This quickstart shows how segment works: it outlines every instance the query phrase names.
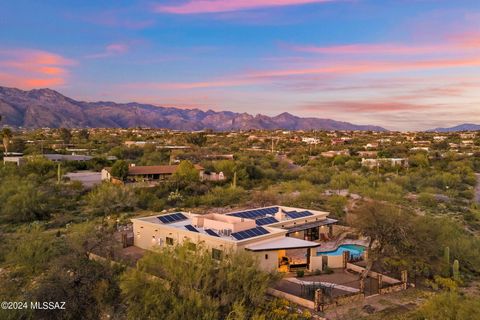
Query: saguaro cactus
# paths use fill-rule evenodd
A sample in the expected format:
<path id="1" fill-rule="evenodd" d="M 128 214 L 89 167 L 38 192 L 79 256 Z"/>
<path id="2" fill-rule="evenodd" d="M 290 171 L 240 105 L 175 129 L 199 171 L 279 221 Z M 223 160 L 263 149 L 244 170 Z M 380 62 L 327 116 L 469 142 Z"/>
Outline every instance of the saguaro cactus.
<path id="1" fill-rule="evenodd" d="M 237 173 L 235 170 L 232 183 L 232 188 L 236 188 L 237 184 Z"/>
<path id="2" fill-rule="evenodd" d="M 453 265 L 453 277 L 455 281 L 460 281 L 460 277 L 459 262 L 458 260 L 454 260 Z"/>
<path id="3" fill-rule="evenodd" d="M 450 263 L 451 265 L 450 258 L 450 249 L 448 246 L 444 248 L 444 254 L 445 272 L 445 276 L 449 277 L 450 275 Z"/>

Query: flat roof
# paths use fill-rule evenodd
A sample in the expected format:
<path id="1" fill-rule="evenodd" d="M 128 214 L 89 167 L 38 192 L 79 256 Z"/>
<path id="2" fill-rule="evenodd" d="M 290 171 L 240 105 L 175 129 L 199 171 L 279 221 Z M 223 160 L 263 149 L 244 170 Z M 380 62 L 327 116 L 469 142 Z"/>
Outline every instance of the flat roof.
<path id="1" fill-rule="evenodd" d="M 297 225 L 290 227 L 285 227 L 284 229 L 288 230 L 289 233 L 293 232 L 300 231 L 316 227 L 333 224 L 338 222 L 338 220 L 329 218 L 326 218 L 326 219 L 309 223 L 306 223 L 301 225 Z"/>
<path id="2" fill-rule="evenodd" d="M 210 215 L 200 215 L 187 212 L 180 212 L 156 215 L 131 219 L 132 221 L 139 220 L 162 226 L 169 228 L 174 228 L 190 232 L 226 240 L 239 241 L 254 239 L 260 239 L 265 236 L 275 234 L 285 234 L 291 230 L 278 226 L 285 221 L 300 221 L 301 224 L 294 226 L 298 228 L 303 226 L 312 224 L 321 225 L 335 223 L 337 220 L 326 218 L 327 212 L 280 206 L 273 206 L 261 208 L 251 209 L 240 211 L 235 211 L 221 215 L 240 220 L 239 222 L 246 220 L 255 221 L 255 225 L 251 228 L 235 232 L 226 230 L 218 230 L 205 227 L 196 226 L 193 222 L 194 217 L 203 217 L 206 219 L 222 221 L 214 218 L 210 218 Z M 274 218 L 274 213 L 281 209 L 286 216 L 280 220 Z M 303 219 L 314 218 L 322 217 L 322 219 L 314 222 L 305 224 Z M 311 247 L 312 242 L 307 241 L 302 244 Z"/>
<path id="3" fill-rule="evenodd" d="M 286 236 L 288 237 L 279 238 L 264 242 L 252 245 L 246 247 L 247 250 L 252 251 L 265 251 L 287 249 L 313 248 L 319 246 L 322 244 L 315 242 L 303 240 L 296 238 Z"/>

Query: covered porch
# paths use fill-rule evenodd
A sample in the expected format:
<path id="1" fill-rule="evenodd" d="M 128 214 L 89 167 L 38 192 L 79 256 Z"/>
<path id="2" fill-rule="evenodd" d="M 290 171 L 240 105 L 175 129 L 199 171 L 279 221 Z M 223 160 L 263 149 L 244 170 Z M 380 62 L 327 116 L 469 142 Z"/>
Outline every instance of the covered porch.
<path id="1" fill-rule="evenodd" d="M 280 272 L 288 272 L 303 269 L 311 270 L 311 257 L 316 255 L 316 248 L 320 246 L 320 243 L 300 239 L 292 237 L 286 237 L 270 240 L 262 243 L 254 244 L 245 248 L 247 250 L 256 253 L 260 258 L 260 262 L 265 266 L 269 265 L 268 269 L 272 270 L 276 270 Z"/>
<path id="2" fill-rule="evenodd" d="M 331 218 L 326 218 L 326 219 L 303 224 L 301 225 L 295 225 L 290 227 L 284 228 L 288 230 L 287 235 L 289 237 L 300 239 L 308 241 L 330 241 L 333 237 L 333 225 L 339 221 Z"/>

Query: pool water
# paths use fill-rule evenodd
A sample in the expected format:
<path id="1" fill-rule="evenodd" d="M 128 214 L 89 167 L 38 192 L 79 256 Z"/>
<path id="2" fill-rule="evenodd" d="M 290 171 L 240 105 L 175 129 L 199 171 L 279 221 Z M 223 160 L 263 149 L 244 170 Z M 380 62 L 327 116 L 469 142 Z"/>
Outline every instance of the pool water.
<path id="1" fill-rule="evenodd" d="M 348 244 L 350 245 L 340 245 L 336 250 L 332 251 L 322 252 L 318 252 L 317 255 L 337 256 L 342 255 L 344 251 L 348 251 L 350 252 L 350 256 L 354 258 L 358 258 L 362 255 L 365 250 L 365 247 L 358 245 Z"/>

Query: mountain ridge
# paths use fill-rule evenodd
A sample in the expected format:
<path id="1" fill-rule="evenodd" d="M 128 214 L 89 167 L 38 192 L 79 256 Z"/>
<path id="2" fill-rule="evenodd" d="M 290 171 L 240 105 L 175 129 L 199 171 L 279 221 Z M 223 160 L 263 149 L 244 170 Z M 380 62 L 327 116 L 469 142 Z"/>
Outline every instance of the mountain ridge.
<path id="1" fill-rule="evenodd" d="M 480 125 L 471 123 L 465 123 L 450 127 L 441 127 L 433 129 L 428 130 L 428 132 L 452 132 L 471 131 L 479 131 L 480 129 Z"/>
<path id="2" fill-rule="evenodd" d="M 35 128 L 49 127 L 54 128 L 64 127 L 69 128 L 99 128 L 103 127 L 116 128 L 141 127 L 162 128 L 182 130 L 195 130 L 212 129 L 218 131 L 260 129 L 311 130 L 347 130 L 388 131 L 380 126 L 366 125 L 360 125 L 335 120 L 310 117 L 299 117 L 286 112 L 271 117 L 261 114 L 252 115 L 246 112 L 240 113 L 229 111 L 216 111 L 210 110 L 204 111 L 197 108 L 191 109 L 183 109 L 176 107 L 166 107 L 134 102 L 118 103 L 111 101 L 98 101 L 94 102 L 80 101 L 67 97 L 52 89 L 34 89 L 27 91 L 15 88 L 0 87 L 0 113 L 3 117 L 2 124 L 6 124 L 14 127 Z"/>

